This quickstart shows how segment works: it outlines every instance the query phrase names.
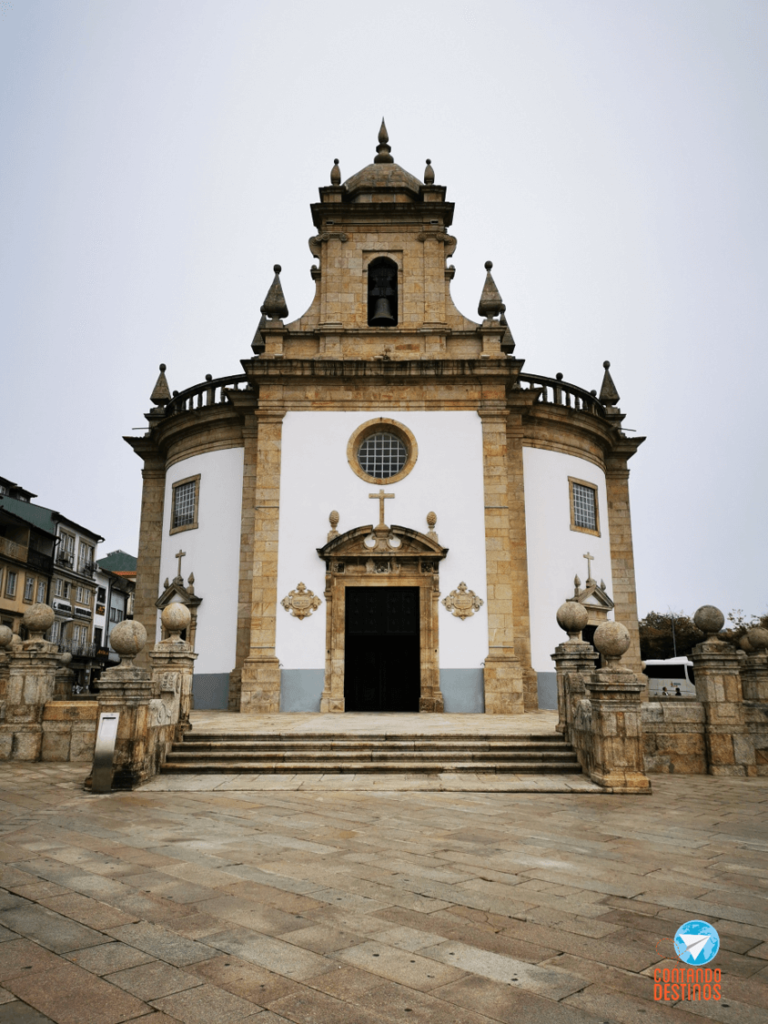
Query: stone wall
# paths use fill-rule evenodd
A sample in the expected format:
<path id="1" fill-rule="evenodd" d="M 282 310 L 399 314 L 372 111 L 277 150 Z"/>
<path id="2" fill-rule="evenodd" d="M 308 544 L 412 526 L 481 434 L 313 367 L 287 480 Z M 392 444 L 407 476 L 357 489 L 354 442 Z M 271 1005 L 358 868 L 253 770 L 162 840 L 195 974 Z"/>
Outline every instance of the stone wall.
<path id="1" fill-rule="evenodd" d="M 644 703 L 642 707 L 642 720 L 644 739 L 644 766 L 647 773 L 707 774 L 706 742 L 704 733 L 705 717 L 703 706 L 698 700 L 668 701 Z"/>
<path id="2" fill-rule="evenodd" d="M 91 763 L 93 757 L 99 712 L 98 701 L 61 701 L 57 700 L 46 703 L 43 711 L 41 760 L 55 762 L 70 761 Z"/>

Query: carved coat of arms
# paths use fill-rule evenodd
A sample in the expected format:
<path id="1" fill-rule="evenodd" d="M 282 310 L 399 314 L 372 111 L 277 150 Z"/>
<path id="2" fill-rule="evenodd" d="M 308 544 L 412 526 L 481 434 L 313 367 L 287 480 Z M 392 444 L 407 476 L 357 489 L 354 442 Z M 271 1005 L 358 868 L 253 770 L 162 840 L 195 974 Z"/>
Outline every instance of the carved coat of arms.
<path id="1" fill-rule="evenodd" d="M 300 582 L 295 590 L 292 590 L 289 595 L 282 599 L 281 604 L 292 616 L 302 619 L 310 615 L 319 607 L 322 602 L 312 591 L 307 589 L 304 583 Z"/>
<path id="2" fill-rule="evenodd" d="M 452 591 L 442 602 L 445 607 L 455 616 L 464 619 L 471 616 L 480 609 L 484 602 L 472 591 L 468 589 L 466 583 L 461 582 L 456 590 Z"/>

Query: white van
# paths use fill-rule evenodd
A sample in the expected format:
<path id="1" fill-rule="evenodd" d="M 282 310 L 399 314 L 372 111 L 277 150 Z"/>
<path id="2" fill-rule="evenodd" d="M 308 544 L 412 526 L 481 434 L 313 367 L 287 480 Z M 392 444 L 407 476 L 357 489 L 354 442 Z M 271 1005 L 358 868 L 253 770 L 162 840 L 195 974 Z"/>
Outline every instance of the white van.
<path id="1" fill-rule="evenodd" d="M 686 655 L 667 659 L 650 659 L 644 662 L 644 670 L 649 682 L 649 695 L 650 699 L 679 696 L 695 698 L 696 694 L 692 663 Z"/>

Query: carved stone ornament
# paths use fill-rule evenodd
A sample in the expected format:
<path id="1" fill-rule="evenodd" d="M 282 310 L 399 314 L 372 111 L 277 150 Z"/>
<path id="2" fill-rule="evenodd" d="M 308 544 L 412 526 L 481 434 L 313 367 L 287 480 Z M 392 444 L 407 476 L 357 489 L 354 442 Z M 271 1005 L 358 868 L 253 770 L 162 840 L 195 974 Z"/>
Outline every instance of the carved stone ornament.
<path id="1" fill-rule="evenodd" d="M 472 591 L 468 589 L 466 583 L 461 582 L 456 590 L 452 591 L 442 602 L 445 607 L 455 616 L 464 619 L 471 616 L 480 609 L 484 602 Z"/>
<path id="2" fill-rule="evenodd" d="M 321 599 L 315 595 L 312 591 L 307 589 L 305 584 L 301 581 L 296 589 L 290 592 L 288 596 L 281 601 L 282 606 L 293 616 L 302 619 L 312 614 L 322 603 Z"/>

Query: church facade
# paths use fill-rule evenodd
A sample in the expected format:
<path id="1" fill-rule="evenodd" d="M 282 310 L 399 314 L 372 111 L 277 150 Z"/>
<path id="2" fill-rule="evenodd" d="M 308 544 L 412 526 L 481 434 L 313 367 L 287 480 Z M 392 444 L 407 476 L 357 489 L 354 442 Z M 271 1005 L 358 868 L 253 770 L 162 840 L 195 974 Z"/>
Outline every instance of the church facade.
<path id="1" fill-rule="evenodd" d="M 289 322 L 278 268 L 261 310 L 262 317 L 241 372 L 170 393 L 162 365 L 144 437 L 126 439 L 145 463 L 135 615 L 146 626 L 150 643 L 160 638 L 160 611 L 170 601 L 184 601 L 192 612 L 191 639 L 199 656 L 195 668 L 195 705 L 259 713 L 282 711 L 422 711 L 518 713 L 553 704 L 554 674 L 550 655 L 562 638 L 554 614 L 566 598 L 585 603 L 593 625 L 614 616 L 630 629 L 629 667 L 641 672 L 628 485 L 628 461 L 643 439 L 627 437 L 607 363 L 600 395 L 561 380 L 524 373 L 489 264 L 475 322 L 461 314 L 450 299 L 453 208 L 428 161 L 422 182 L 394 162 L 383 123 L 374 162 L 342 183 L 337 161 L 312 210 L 315 299 L 301 318 Z"/>

